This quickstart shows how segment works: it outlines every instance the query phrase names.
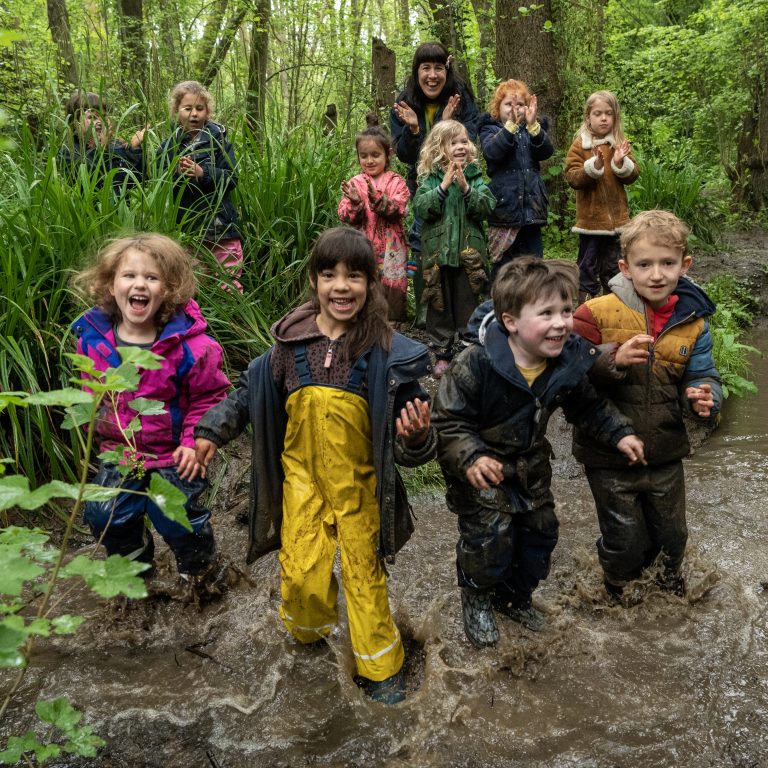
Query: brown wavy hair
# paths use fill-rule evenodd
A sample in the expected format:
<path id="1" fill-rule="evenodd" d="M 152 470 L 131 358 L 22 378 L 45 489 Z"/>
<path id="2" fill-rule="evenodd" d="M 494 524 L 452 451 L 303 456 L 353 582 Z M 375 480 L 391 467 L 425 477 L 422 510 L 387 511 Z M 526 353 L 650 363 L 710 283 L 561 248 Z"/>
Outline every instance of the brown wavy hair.
<path id="1" fill-rule="evenodd" d="M 163 282 L 165 293 L 163 302 L 155 317 L 157 327 L 163 327 L 174 313 L 184 306 L 195 296 L 196 282 L 188 253 L 173 239 L 159 233 L 140 233 L 113 240 L 100 250 L 93 264 L 75 277 L 75 285 L 93 301 L 115 322 L 121 322 L 122 316 L 111 290 L 123 256 L 131 248 L 153 257 Z"/>
<path id="2" fill-rule="evenodd" d="M 342 354 L 346 360 L 355 360 L 376 344 L 388 351 L 391 345 L 392 331 L 388 322 L 388 305 L 380 283 L 375 253 L 371 242 L 358 230 L 341 226 L 326 230 L 317 239 L 312 248 L 307 270 L 311 283 L 317 284 L 318 275 L 325 269 L 333 270 L 339 262 L 345 264 L 348 270 L 361 272 L 367 277 L 367 297 L 362 309 L 352 322 L 343 342 Z M 319 312 L 319 304 L 316 293 L 313 289 L 312 303 Z"/>
<path id="3" fill-rule="evenodd" d="M 566 301 L 575 301 L 578 289 L 578 270 L 575 264 L 562 260 L 547 260 L 534 256 L 522 256 L 514 259 L 500 270 L 491 290 L 495 315 L 498 321 L 503 324 L 502 315 L 506 313 L 514 317 L 520 317 L 523 306 L 555 293 Z"/>

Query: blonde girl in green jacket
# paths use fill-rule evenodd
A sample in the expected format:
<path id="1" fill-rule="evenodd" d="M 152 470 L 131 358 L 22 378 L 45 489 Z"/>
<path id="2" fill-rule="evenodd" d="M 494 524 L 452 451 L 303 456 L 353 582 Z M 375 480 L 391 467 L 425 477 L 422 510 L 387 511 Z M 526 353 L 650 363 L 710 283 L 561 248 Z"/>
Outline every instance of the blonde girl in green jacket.
<path id="1" fill-rule="evenodd" d="M 455 120 L 444 120 L 435 125 L 422 146 L 417 171 L 420 185 L 414 200 L 414 214 L 423 219 L 422 244 L 422 264 L 425 286 L 421 301 L 427 305 L 426 327 L 429 346 L 437 358 L 433 374 L 437 379 L 446 371 L 454 354 L 456 336 L 461 343 L 467 335 L 466 325 L 487 286 L 487 258 L 484 222 L 495 208 L 496 201 L 482 177 L 482 173 L 476 164 L 477 150 L 463 125 Z"/>

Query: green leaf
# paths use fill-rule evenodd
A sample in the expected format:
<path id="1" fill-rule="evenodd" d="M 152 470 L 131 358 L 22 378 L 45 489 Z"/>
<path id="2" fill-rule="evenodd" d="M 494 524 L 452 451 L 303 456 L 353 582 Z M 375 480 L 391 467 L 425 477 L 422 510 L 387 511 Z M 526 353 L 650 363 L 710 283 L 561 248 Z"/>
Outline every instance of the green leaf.
<path id="1" fill-rule="evenodd" d="M 86 484 L 83 489 L 83 500 L 88 501 L 105 501 L 114 498 L 124 492 L 122 488 L 114 488 L 102 486 L 95 484 Z"/>
<path id="2" fill-rule="evenodd" d="M 85 618 L 80 616 L 74 616 L 66 614 L 54 618 L 51 622 L 56 635 L 74 634 L 81 625 L 85 622 Z"/>
<path id="3" fill-rule="evenodd" d="M 133 346 L 131 347 L 118 347 L 117 350 L 124 364 L 128 364 L 148 370 L 158 370 L 162 368 L 163 357 L 148 350 Z"/>
<path id="4" fill-rule="evenodd" d="M 26 393 L 20 393 L 4 392 L 0 394 L 0 411 L 5 409 L 8 405 L 23 406 L 25 405 L 25 397 Z"/>
<path id="5" fill-rule="evenodd" d="M 128 404 L 128 407 L 141 415 L 162 415 L 168 412 L 162 402 L 141 397 L 137 397 Z"/>
<path id="6" fill-rule="evenodd" d="M 95 366 L 95 362 L 88 356 L 75 353 L 65 353 L 65 355 L 72 363 L 72 367 L 77 371 L 98 377 L 101 375 L 101 371 L 97 370 Z M 85 379 L 76 378 L 69 380 L 75 383 L 83 385 L 88 385 Z"/>
<path id="7" fill-rule="evenodd" d="M 84 403 L 79 403 L 67 408 L 66 409 L 66 414 L 61 424 L 63 429 L 71 429 L 82 426 L 90 422 L 93 409 L 92 403 L 88 404 Z"/>
<path id="8" fill-rule="evenodd" d="M 150 484 L 147 495 L 160 509 L 164 516 L 173 521 L 178 523 L 191 533 L 192 529 L 185 508 L 187 498 L 185 494 L 157 473 L 152 473 Z"/>
<path id="9" fill-rule="evenodd" d="M 117 555 L 113 555 L 104 560 L 93 560 L 83 555 L 74 558 L 61 572 L 63 577 L 82 576 L 89 588 L 102 597 L 111 598 L 119 594 L 123 594 L 130 598 L 145 598 L 147 594 L 145 581 L 137 576 L 151 566 L 147 563 L 139 562 Z"/>
<path id="10" fill-rule="evenodd" d="M 0 593 L 15 596 L 20 596 L 25 581 L 29 581 L 38 577 L 43 573 L 44 569 L 26 557 L 21 552 L 21 547 L 4 545 L 0 547 Z"/>
<path id="11" fill-rule="evenodd" d="M 0 511 L 14 506 L 28 510 L 32 510 L 44 505 L 53 498 L 62 498 L 77 499 L 79 492 L 78 486 L 56 480 L 38 487 L 35 491 L 31 491 L 26 477 L 19 475 L 13 475 L 0 478 Z"/>
<path id="12" fill-rule="evenodd" d="M 54 744 L 46 745 L 39 742 L 36 736 L 32 731 L 28 731 L 23 737 L 11 736 L 8 740 L 6 750 L 0 753 L 0 764 L 11 765 L 15 765 L 21 760 L 23 755 L 27 753 L 34 752 L 37 760 L 41 765 L 50 758 L 59 756 L 61 752 L 60 746 Z"/>
<path id="13" fill-rule="evenodd" d="M 26 640 L 27 636 L 24 626 L 24 622 L 22 616 L 5 616 L 0 623 L 0 667 L 9 668 L 17 668 L 26 666 L 26 659 L 20 648 Z"/>
<path id="14" fill-rule="evenodd" d="M 94 757 L 100 747 L 105 746 L 107 742 L 99 736 L 92 734 L 92 726 L 84 726 L 77 729 L 75 733 L 71 735 L 69 740 L 65 743 L 64 748 L 67 752 L 85 757 Z"/>
<path id="15" fill-rule="evenodd" d="M 55 726 L 61 730 L 68 736 L 76 727 L 83 715 L 75 709 L 65 698 L 58 698 L 50 701 L 38 701 L 35 705 L 35 710 L 38 716 L 42 721 Z"/>
<path id="16" fill-rule="evenodd" d="M 70 388 L 54 390 L 46 392 L 42 392 L 29 395 L 26 399 L 26 405 L 36 405 L 66 407 L 70 407 L 76 404 L 81 404 L 86 403 L 91 404 L 93 400 L 93 395 L 80 389 Z"/>

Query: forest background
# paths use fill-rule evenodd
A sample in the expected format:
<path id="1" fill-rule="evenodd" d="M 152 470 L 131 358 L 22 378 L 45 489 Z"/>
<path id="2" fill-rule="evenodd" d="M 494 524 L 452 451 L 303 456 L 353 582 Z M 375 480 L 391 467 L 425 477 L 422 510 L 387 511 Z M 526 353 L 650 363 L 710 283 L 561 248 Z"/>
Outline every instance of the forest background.
<path id="1" fill-rule="evenodd" d="M 617 93 L 642 176 L 630 189 L 632 210 L 661 207 L 673 210 L 692 226 L 696 248 L 712 246 L 726 226 L 751 217 L 764 218 L 768 205 L 768 0 L 590 0 L 522 5 L 503 0 L 191 0 L 0 0 L 0 92 L 3 102 L 3 170 L 0 181 L 0 391 L 36 392 L 63 385 L 69 373 L 63 354 L 72 348 L 68 325 L 85 305 L 71 290 L 71 278 L 107 237 L 134 230 L 159 230 L 197 247 L 176 225 L 177 200 L 168 177 L 150 178 L 115 195 L 111 186 L 83 167 L 74 183 L 60 175 L 54 155 L 71 137 L 62 105 L 74 87 L 99 92 L 112 106 L 115 134 L 128 139 L 136 129 L 151 124 L 146 141 L 150 150 L 171 132 L 166 96 L 175 82 L 196 78 L 208 86 L 216 98 L 215 120 L 225 124 L 239 161 L 236 200 L 241 216 L 246 258 L 245 297 L 221 291 L 215 261 L 206 253 L 197 253 L 209 271 L 201 276 L 199 300 L 213 332 L 226 348 L 228 370 L 233 376 L 269 343 L 269 324 L 303 295 L 303 270 L 308 247 L 318 232 L 335 222 L 341 181 L 357 171 L 353 137 L 370 109 L 379 109 L 385 123 L 394 95 L 407 79 L 415 46 L 434 38 L 447 43 L 483 111 L 499 80 L 514 77 L 526 82 L 549 118 L 556 154 L 544 170 L 552 204 L 545 239 L 547 254 L 575 258 L 572 196 L 562 178 L 562 160 L 582 117 L 584 100 L 599 87 Z M 60 414 L 43 406 L 16 409 L 11 405 L 1 414 L 0 451 L 30 478 L 74 478 L 79 443 L 59 430 Z M 374 77 L 374 48 L 382 65 Z"/>

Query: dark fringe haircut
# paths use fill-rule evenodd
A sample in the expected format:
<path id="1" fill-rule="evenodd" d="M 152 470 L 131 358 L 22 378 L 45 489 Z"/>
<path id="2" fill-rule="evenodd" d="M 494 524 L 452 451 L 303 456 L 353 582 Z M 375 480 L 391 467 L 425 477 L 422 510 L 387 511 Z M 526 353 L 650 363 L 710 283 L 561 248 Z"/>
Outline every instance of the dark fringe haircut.
<path id="1" fill-rule="evenodd" d="M 356 360 L 376 343 L 388 352 L 391 346 L 392 332 L 388 322 L 388 305 L 381 287 L 374 250 L 369 240 L 359 230 L 341 226 L 326 230 L 318 238 L 313 246 L 307 269 L 309 278 L 316 284 L 319 273 L 326 269 L 334 269 L 337 264 L 342 263 L 351 271 L 361 271 L 368 279 L 368 291 L 365 304 L 351 324 L 345 336 L 341 351 L 343 358 L 350 361 Z M 315 290 L 312 290 L 312 304 L 319 312 L 319 304 Z"/>
<path id="2" fill-rule="evenodd" d="M 423 43 L 417 47 L 413 58 L 411 72 L 404 89 L 405 93 L 404 100 L 418 112 L 423 112 L 428 101 L 418 82 L 418 70 L 420 65 L 424 63 L 435 63 L 447 65 L 449 54 L 448 50 L 441 42 L 431 41 Z M 451 96 L 462 91 L 474 100 L 474 94 L 470 84 L 462 79 L 456 72 L 455 61 L 448 66 L 445 85 L 436 101 L 443 107 Z M 461 103 L 458 118 L 463 114 L 465 105 L 463 98 Z"/>
<path id="3" fill-rule="evenodd" d="M 501 323 L 503 313 L 519 317 L 523 306 L 555 293 L 560 295 L 562 299 L 572 301 L 576 300 L 578 289 L 578 270 L 575 264 L 562 260 L 547 260 L 534 256 L 521 256 L 514 259 L 503 267 L 499 272 L 492 287 L 491 292 L 496 319 Z"/>

